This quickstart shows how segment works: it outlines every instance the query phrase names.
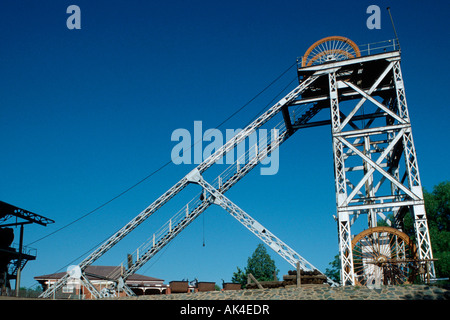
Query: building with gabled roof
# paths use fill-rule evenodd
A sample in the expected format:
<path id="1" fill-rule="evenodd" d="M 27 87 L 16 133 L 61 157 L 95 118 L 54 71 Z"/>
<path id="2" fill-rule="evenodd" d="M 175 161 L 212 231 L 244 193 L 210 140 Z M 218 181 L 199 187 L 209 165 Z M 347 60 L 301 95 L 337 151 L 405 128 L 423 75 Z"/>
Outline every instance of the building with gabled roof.
<path id="1" fill-rule="evenodd" d="M 114 283 L 112 280 L 125 271 L 126 268 L 114 266 L 97 266 L 91 265 L 84 270 L 84 274 L 94 286 L 104 297 L 121 296 L 126 296 L 125 292 L 117 292 L 111 287 Z M 137 295 L 164 294 L 168 292 L 169 285 L 163 284 L 165 280 L 138 274 L 134 274 L 126 279 L 125 284 Z M 71 278 L 64 287 L 55 294 L 55 298 L 80 299 L 92 299 L 90 291 L 85 287 L 80 279 Z M 60 272 L 51 274 L 33 277 L 40 283 L 45 290 L 67 274 L 66 272 Z"/>

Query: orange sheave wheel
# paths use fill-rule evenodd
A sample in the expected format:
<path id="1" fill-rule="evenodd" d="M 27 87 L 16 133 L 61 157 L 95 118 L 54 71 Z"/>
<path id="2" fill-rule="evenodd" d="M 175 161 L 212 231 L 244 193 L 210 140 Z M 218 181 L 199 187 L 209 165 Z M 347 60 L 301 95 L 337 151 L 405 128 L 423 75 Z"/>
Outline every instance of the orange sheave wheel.
<path id="1" fill-rule="evenodd" d="M 307 50 L 302 58 L 302 67 L 304 67 L 319 64 L 333 60 L 337 61 L 359 57 L 361 56 L 360 51 L 357 45 L 351 40 L 347 38 L 340 36 L 331 36 L 322 39 L 316 42 L 311 46 Z"/>
<path id="2" fill-rule="evenodd" d="M 416 265 L 417 256 L 416 247 L 412 240 L 404 233 L 394 228 L 388 227 L 374 227 L 366 230 L 355 236 L 352 241 L 352 247 L 355 282 L 360 285 L 373 285 L 377 284 L 388 285 L 393 285 L 411 282 L 416 273 Z"/>

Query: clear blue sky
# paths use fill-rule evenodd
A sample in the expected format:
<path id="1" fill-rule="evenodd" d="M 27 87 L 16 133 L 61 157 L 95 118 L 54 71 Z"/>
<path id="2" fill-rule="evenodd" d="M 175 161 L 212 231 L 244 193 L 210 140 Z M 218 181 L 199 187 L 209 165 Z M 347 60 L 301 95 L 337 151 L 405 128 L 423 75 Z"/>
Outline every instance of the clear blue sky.
<path id="1" fill-rule="evenodd" d="M 429 191 L 440 182 L 449 179 L 448 108 L 449 63 L 448 20 L 450 6 L 447 1 L 367 1 L 347 2 L 325 1 L 87 1 L 21 1 L 3 0 L 0 5 L 0 144 L 1 200 L 54 219 L 56 223 L 47 227 L 31 225 L 25 227 L 25 244 L 31 243 L 84 215 L 122 192 L 170 160 L 170 153 L 175 144 L 169 139 L 176 128 L 192 130 L 194 121 L 202 120 L 204 129 L 215 127 L 254 96 L 296 60 L 315 41 L 330 35 L 344 35 L 361 44 L 394 38 L 386 6 L 391 7 L 402 47 L 402 68 L 423 186 Z M 256 170 L 228 192 L 227 196 L 323 272 L 338 251 L 336 227 L 332 148 L 329 127 L 321 127 L 300 131 L 280 148 L 280 171 L 275 176 L 260 176 Z M 237 266 L 243 267 L 260 241 L 219 207 L 211 207 L 166 248 L 138 272 L 170 281 L 196 277 L 202 281 L 229 281 Z M 31 245 L 39 250 L 37 260 L 29 263 L 23 273 L 22 284 L 28 287 L 35 284 L 33 277 L 58 271 L 119 229 L 192 169 L 194 165 L 176 166 L 172 164 L 110 204 L 63 230 Z M 174 199 L 95 264 L 118 265 L 176 211 L 185 203 Z M 239 128 L 247 124 L 277 92 L 278 88 L 247 107 L 222 128 Z M 368 30 L 366 8 L 372 4 L 380 5 L 381 13 L 381 30 Z M 81 30 L 68 30 L 66 8 L 74 3 L 81 8 Z M 291 269 L 290 265 L 270 251 L 282 275 Z M 295 68 L 285 77 L 285 84 L 295 77 Z"/>

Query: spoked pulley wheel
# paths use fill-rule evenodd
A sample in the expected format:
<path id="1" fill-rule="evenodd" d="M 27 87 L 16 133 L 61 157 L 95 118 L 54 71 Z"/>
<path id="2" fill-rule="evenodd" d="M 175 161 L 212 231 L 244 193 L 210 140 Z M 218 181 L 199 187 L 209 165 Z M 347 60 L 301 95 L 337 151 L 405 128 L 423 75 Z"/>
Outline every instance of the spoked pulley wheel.
<path id="1" fill-rule="evenodd" d="M 360 51 L 357 45 L 351 40 L 347 38 L 339 36 L 330 36 L 322 39 L 316 42 L 311 46 L 307 50 L 302 58 L 302 67 L 320 64 L 331 61 L 339 61 L 353 58 L 361 56 Z"/>
<path id="2" fill-rule="evenodd" d="M 404 233 L 396 229 L 389 227 L 374 227 L 366 230 L 355 236 L 352 241 L 355 282 L 361 285 L 395 285 L 399 284 L 410 283 L 417 274 L 416 269 L 417 263 L 416 248 L 412 240 Z"/>

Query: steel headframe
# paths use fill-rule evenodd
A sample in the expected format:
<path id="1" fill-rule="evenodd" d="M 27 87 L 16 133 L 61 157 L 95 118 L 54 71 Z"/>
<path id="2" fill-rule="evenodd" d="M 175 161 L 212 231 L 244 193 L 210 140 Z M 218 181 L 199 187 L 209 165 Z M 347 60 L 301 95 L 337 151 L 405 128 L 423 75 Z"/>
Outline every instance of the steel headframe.
<path id="1" fill-rule="evenodd" d="M 360 215 L 367 214 L 369 227 L 375 226 L 379 217 L 386 219 L 386 213 L 393 213 L 393 223 L 396 228 L 401 229 L 404 215 L 409 211 L 414 219 L 420 259 L 433 259 L 415 150 L 412 135 L 400 65 L 400 52 L 394 51 L 380 54 L 298 68 L 300 84 L 284 97 L 226 143 L 101 245 L 79 264 L 82 272 L 103 255 L 154 213 L 191 183 L 199 184 L 210 196 L 201 201 L 197 197 L 187 204 L 163 226 L 161 233 L 155 234 L 140 249 L 136 259 L 123 274 L 110 276 L 129 296 L 134 294 L 124 281 L 146 263 L 213 203 L 221 206 L 291 264 L 299 262 L 306 269 L 314 267 L 227 198 L 223 194 L 254 168 L 267 155 L 300 129 L 314 126 L 331 125 L 334 162 L 339 248 L 341 263 L 341 285 L 355 285 L 351 240 L 351 227 Z M 259 128 L 280 112 L 283 116 L 279 133 L 254 160 L 241 165 L 239 159 L 216 178 L 214 186 L 204 181 L 202 174 Z M 68 273 L 40 296 L 49 297 L 66 283 L 69 277 Z M 320 111 L 330 108 L 329 120 L 311 121 Z M 82 280 L 96 299 L 102 296 L 83 275 Z M 290 109 L 306 106 L 297 116 L 291 116 Z M 434 267 L 431 262 L 430 276 L 434 278 Z M 402 157 L 405 165 L 399 164 Z"/>
<path id="2" fill-rule="evenodd" d="M 401 59 L 399 51 L 385 53 L 309 67 L 299 69 L 299 75 L 320 71 L 327 73 L 328 81 L 315 81 L 321 84 L 316 90 L 326 95 L 329 102 L 333 152 L 339 245 L 341 268 L 341 285 L 355 285 L 355 278 L 351 243 L 352 237 L 351 227 L 361 214 L 367 214 L 367 227 L 376 227 L 378 218 L 386 220 L 392 226 L 401 230 L 403 218 L 407 212 L 412 213 L 415 229 L 419 259 L 430 260 L 429 277 L 435 278 L 433 258 L 416 153 L 413 140 L 412 133 L 400 63 Z M 316 96 L 308 100 L 324 100 L 323 96 Z M 388 214 L 393 215 L 393 222 L 387 219 Z"/>

